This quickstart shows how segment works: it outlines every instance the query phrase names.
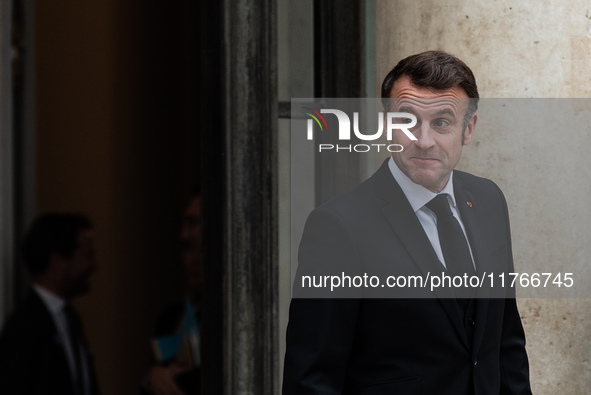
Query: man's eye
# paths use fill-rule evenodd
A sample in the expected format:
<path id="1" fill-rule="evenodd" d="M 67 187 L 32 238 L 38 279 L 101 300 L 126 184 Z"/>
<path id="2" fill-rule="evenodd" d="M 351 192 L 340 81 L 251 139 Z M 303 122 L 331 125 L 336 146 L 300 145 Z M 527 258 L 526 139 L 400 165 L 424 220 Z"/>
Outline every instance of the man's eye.
<path id="1" fill-rule="evenodd" d="M 402 121 L 403 124 L 408 124 L 412 123 L 412 119 L 408 118 L 403 118 Z"/>
<path id="2" fill-rule="evenodd" d="M 437 120 L 434 122 L 434 126 L 439 127 L 446 127 L 450 125 L 450 123 L 448 121 L 444 120 Z"/>

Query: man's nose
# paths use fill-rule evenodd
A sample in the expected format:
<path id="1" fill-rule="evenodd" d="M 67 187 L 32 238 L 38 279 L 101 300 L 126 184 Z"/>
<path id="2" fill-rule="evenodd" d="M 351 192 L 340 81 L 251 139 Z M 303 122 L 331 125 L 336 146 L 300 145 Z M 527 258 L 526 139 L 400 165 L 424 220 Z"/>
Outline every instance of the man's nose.
<path id="1" fill-rule="evenodd" d="M 418 126 L 418 130 L 415 133 L 415 137 L 418 139 L 415 141 L 415 145 L 422 149 L 427 149 L 431 147 L 435 144 L 433 137 L 433 130 L 431 130 L 429 122 L 423 122 Z"/>

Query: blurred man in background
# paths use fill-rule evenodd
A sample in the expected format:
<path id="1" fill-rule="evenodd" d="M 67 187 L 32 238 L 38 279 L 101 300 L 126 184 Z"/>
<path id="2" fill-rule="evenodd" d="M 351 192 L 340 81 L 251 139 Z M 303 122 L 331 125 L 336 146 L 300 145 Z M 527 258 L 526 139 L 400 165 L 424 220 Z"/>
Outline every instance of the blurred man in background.
<path id="1" fill-rule="evenodd" d="M 148 375 L 146 392 L 158 395 L 195 395 L 200 393 L 200 343 L 199 316 L 202 285 L 203 281 L 201 251 L 201 200 L 199 192 L 195 192 L 183 216 L 183 222 L 181 234 L 182 261 L 186 280 L 186 289 L 187 297 L 185 301 L 168 306 L 160 315 L 156 325 L 154 334 L 155 340 L 153 345 L 158 363 L 151 367 Z"/>
<path id="2" fill-rule="evenodd" d="M 90 220 L 85 215 L 65 213 L 52 213 L 41 216 L 34 221 L 24 238 L 23 247 L 24 263 L 32 281 L 32 286 L 23 302 L 7 320 L 0 336 L 0 391 L 3 395 L 26 394 L 95 395 L 99 393 L 92 357 L 84 335 L 81 320 L 71 304 L 73 299 L 88 292 L 90 288 L 90 277 L 96 270 L 94 234 Z"/>

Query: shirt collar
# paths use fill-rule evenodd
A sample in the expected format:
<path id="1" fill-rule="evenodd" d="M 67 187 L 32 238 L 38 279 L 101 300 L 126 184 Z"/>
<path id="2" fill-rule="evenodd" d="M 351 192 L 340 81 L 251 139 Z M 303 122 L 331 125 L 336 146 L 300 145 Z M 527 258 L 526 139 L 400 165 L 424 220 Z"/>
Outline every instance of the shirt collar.
<path id="1" fill-rule="evenodd" d="M 37 284 L 33 284 L 33 287 L 44 303 L 53 315 L 57 315 L 61 313 L 64 307 L 65 307 L 66 301 L 52 292 L 41 286 Z"/>
<path id="2" fill-rule="evenodd" d="M 405 174 L 397 166 L 392 157 L 390 157 L 388 164 L 390 171 L 402 190 L 414 211 L 417 212 L 438 194 L 434 193 L 422 186 L 415 183 Z M 455 196 L 453 190 L 453 170 L 446 185 L 439 194 L 447 194 L 451 200 L 452 205 L 455 209 L 456 205 Z"/>

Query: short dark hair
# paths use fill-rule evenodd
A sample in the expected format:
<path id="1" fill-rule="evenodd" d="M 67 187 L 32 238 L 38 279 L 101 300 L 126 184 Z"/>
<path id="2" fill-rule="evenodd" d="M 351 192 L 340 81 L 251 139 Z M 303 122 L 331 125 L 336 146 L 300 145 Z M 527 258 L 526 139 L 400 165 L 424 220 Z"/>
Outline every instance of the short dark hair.
<path id="1" fill-rule="evenodd" d="M 88 217 L 82 214 L 74 213 L 47 213 L 36 218 L 25 235 L 22 246 L 22 251 L 25 265 L 31 276 L 42 274 L 47 270 L 52 254 L 57 254 L 65 259 L 71 259 L 78 246 L 78 235 L 80 231 L 92 229 L 92 224 Z"/>
<path id="2" fill-rule="evenodd" d="M 381 95 L 384 106 L 387 110 L 391 91 L 396 81 L 403 76 L 408 76 L 413 84 L 420 87 L 433 88 L 437 90 L 441 90 L 450 89 L 456 86 L 460 86 L 471 100 L 466 115 L 464 129 L 467 122 L 477 110 L 479 97 L 478 91 L 474 75 L 469 67 L 461 60 L 454 56 L 442 51 L 427 51 L 425 52 L 410 56 L 400 61 L 388 74 L 383 81 L 381 91 Z"/>

